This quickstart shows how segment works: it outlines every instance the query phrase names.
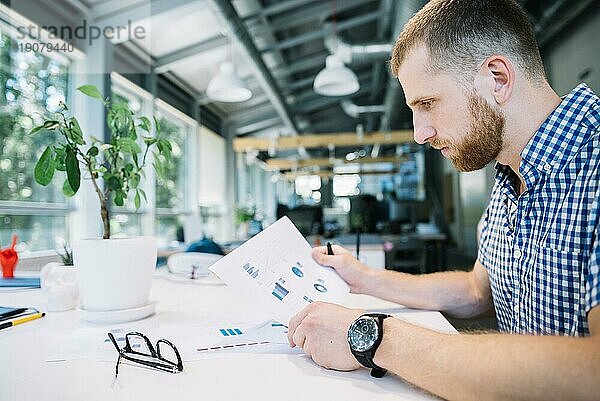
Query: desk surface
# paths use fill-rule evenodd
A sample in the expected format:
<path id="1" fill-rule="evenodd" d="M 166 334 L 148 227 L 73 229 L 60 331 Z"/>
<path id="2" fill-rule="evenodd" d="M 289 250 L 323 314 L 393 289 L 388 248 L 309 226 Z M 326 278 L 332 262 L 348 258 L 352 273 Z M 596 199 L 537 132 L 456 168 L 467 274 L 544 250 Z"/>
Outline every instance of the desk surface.
<path id="1" fill-rule="evenodd" d="M 430 400 L 434 398 L 406 384 L 399 378 L 389 375 L 382 379 L 371 379 L 366 369 L 350 372 L 329 371 L 316 365 L 304 355 L 246 354 L 227 355 L 217 358 L 186 362 L 184 373 L 175 375 L 127 366 L 121 369 L 118 380 L 114 382 L 114 363 L 85 359 L 62 362 L 45 362 L 46 358 L 59 347 L 74 330 L 87 327 L 103 327 L 80 320 L 78 312 L 74 311 L 48 313 L 45 318 L 0 331 L 0 399 L 15 401 L 42 400 L 46 401 L 139 400 L 323 400 Z M 154 279 L 151 298 L 159 301 L 156 314 L 148 319 L 157 323 L 182 323 L 189 319 L 251 312 L 247 306 L 237 300 L 225 286 L 206 286 L 184 283 L 173 283 L 163 279 Z M 44 300 L 40 290 L 24 290 L 15 292 L 0 292 L 0 305 L 17 305 L 34 306 L 45 311 Z M 382 309 L 398 306 L 371 297 L 351 295 L 346 302 L 346 306 Z M 437 312 L 414 312 L 418 319 L 429 327 L 451 332 L 453 327 Z"/>

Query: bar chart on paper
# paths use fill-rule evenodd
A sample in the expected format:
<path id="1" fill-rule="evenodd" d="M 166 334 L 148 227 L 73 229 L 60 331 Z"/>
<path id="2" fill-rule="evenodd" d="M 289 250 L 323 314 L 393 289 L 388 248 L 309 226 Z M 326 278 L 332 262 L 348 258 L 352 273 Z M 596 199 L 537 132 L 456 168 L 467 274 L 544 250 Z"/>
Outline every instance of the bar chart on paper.
<path id="1" fill-rule="evenodd" d="M 311 247 L 289 219 L 285 216 L 212 265 L 210 269 L 224 281 L 235 291 L 237 296 L 242 296 L 250 303 L 254 303 L 262 311 L 268 313 L 279 322 L 287 324 L 289 319 L 313 301 L 341 302 L 349 291 L 348 286 L 332 269 L 318 265 L 311 257 Z"/>

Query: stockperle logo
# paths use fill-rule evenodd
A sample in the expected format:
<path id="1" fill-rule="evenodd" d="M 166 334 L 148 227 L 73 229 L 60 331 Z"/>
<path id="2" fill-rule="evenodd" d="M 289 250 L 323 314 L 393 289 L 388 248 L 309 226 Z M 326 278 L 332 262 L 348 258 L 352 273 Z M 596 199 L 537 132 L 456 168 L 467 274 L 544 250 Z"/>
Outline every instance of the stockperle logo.
<path id="1" fill-rule="evenodd" d="M 87 40 L 88 45 L 92 45 L 93 41 L 102 38 L 109 40 L 143 39 L 147 36 L 144 26 L 134 26 L 131 20 L 128 20 L 127 24 L 115 26 L 99 26 L 90 24 L 84 19 L 80 25 L 74 26 L 40 26 L 31 24 L 27 26 L 21 26 L 17 27 L 18 34 L 16 38 L 20 39 L 31 38 L 39 40 L 43 39 L 43 32 L 46 32 L 50 39 L 55 39 L 70 40 L 74 39 Z"/>

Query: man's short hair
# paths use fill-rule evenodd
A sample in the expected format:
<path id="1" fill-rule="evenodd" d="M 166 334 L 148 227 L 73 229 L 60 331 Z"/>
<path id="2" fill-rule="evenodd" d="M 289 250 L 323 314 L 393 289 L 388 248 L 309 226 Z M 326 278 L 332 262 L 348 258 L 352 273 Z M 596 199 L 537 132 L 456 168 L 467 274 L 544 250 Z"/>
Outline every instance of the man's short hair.
<path id="1" fill-rule="evenodd" d="M 545 80 L 544 68 L 532 27 L 526 14 L 515 0 L 431 0 L 408 21 L 395 44 L 390 62 L 391 71 L 394 76 L 398 75 L 398 70 L 408 54 L 418 45 L 425 45 L 429 52 L 430 63 L 428 67 L 433 73 L 452 72 L 463 78 L 473 78 L 483 61 L 494 53 L 508 57 L 531 81 L 539 83 Z"/>

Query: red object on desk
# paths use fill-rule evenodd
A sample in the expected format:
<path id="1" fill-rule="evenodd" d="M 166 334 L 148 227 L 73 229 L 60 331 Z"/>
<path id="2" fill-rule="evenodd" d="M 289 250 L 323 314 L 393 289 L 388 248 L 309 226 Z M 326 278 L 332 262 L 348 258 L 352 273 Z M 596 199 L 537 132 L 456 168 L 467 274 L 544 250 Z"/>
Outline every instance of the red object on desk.
<path id="1" fill-rule="evenodd" d="M 2 267 L 2 274 L 4 278 L 14 278 L 14 270 L 16 265 L 18 261 L 18 255 L 15 248 L 17 241 L 17 236 L 13 235 L 12 239 L 12 243 L 11 247 L 0 251 L 0 264 Z"/>

